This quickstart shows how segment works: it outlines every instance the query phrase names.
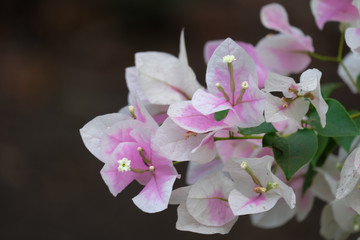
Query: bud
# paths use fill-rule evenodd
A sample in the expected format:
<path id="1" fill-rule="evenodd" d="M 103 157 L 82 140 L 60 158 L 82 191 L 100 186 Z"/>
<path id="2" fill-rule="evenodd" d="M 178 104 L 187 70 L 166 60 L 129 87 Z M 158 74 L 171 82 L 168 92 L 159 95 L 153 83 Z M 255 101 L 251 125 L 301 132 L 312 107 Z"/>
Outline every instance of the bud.
<path id="1" fill-rule="evenodd" d="M 131 114 L 134 119 L 136 119 L 135 109 L 134 106 L 130 105 L 129 105 L 128 109 L 130 114 Z"/>

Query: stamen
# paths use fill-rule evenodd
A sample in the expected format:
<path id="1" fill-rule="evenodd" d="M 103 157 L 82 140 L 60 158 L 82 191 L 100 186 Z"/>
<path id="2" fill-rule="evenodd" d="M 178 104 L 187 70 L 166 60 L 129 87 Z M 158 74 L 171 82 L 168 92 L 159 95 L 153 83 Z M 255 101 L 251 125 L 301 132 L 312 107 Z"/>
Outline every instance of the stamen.
<path id="1" fill-rule="evenodd" d="M 307 98 L 308 98 L 312 100 L 314 100 L 315 97 L 312 92 L 309 92 L 307 93 L 302 97 Z"/>
<path id="2" fill-rule="evenodd" d="M 243 161 L 240 165 L 240 167 L 246 171 L 251 177 L 254 183 L 261 187 L 263 187 L 260 181 L 259 180 L 254 174 L 248 165 L 246 161 Z"/>
<path id="3" fill-rule="evenodd" d="M 260 193 L 261 194 L 266 192 L 268 190 L 266 188 L 262 187 L 257 187 L 253 188 L 253 191 L 257 193 Z"/>
<path id="4" fill-rule="evenodd" d="M 143 161 L 146 165 L 151 164 L 152 164 L 151 160 L 147 159 L 144 154 L 145 151 L 140 147 L 137 148 L 137 149 L 139 153 L 142 158 Z"/>
<path id="5" fill-rule="evenodd" d="M 239 96 L 236 102 L 238 104 L 242 102 L 243 95 L 245 94 L 246 90 L 247 88 L 248 90 L 249 85 L 247 81 L 243 81 L 245 82 L 242 82 L 240 95 Z"/>
<path id="6" fill-rule="evenodd" d="M 218 89 L 224 96 L 227 101 L 230 101 L 230 99 L 228 95 L 224 90 L 220 83 L 216 83 L 216 86 Z"/>
<path id="7" fill-rule="evenodd" d="M 134 106 L 130 105 L 128 108 L 129 111 L 133 118 L 134 119 L 136 119 L 135 109 Z"/>
<path id="8" fill-rule="evenodd" d="M 282 97 L 281 99 L 282 105 L 283 103 L 283 108 L 287 108 L 288 107 L 288 103 L 286 101 L 285 97 Z"/>
<path id="9" fill-rule="evenodd" d="M 187 139 L 192 135 L 193 136 L 197 136 L 197 133 L 196 132 L 188 131 L 185 133 L 185 138 Z"/>

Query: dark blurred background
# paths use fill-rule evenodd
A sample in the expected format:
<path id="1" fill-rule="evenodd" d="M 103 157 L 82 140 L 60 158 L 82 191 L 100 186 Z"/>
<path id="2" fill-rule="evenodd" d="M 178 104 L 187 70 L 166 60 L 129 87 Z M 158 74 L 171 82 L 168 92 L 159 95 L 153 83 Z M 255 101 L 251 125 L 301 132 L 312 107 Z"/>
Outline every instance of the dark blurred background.
<path id="1" fill-rule="evenodd" d="M 263 0 L 88 0 L 37 0 L 1 0 L 0 5 L 0 149 L 0 239 L 244 239 L 319 239 L 319 222 L 322 203 L 317 202 L 309 218 L 300 224 L 293 220 L 281 229 L 263 230 L 251 226 L 248 217 L 241 217 L 230 233 L 224 236 L 217 235 L 209 236 L 177 231 L 175 225 L 177 219 L 175 206 L 170 206 L 167 211 L 151 215 L 143 213 L 134 206 L 131 200 L 142 188 L 134 183 L 114 199 L 98 174 L 103 164 L 89 153 L 82 143 L 79 133 L 81 127 L 96 116 L 117 111 L 127 104 L 127 91 L 124 75 L 124 68 L 134 65 L 134 52 L 153 50 L 178 54 L 180 30 L 185 27 L 186 42 L 190 66 L 194 69 L 199 81 L 203 83 L 206 67 L 203 58 L 203 46 L 206 41 L 229 37 L 255 44 L 269 32 L 260 23 L 259 12 L 262 5 L 271 2 Z M 317 29 L 309 7 L 309 1 L 280 1 L 288 11 L 291 24 L 300 28 L 307 34 L 313 36 L 316 52 L 336 56 L 339 34 L 337 23 L 327 24 L 322 32 Z M 337 64 L 313 61 L 310 67 L 318 67 L 323 73 L 322 82 L 340 81 L 336 74 Z M 341 100 L 347 108 L 359 108 L 358 100 L 345 87 L 335 92 L 334 97 Z M 185 171 L 183 165 L 179 171 Z M 180 181 L 175 186 L 182 186 Z"/>

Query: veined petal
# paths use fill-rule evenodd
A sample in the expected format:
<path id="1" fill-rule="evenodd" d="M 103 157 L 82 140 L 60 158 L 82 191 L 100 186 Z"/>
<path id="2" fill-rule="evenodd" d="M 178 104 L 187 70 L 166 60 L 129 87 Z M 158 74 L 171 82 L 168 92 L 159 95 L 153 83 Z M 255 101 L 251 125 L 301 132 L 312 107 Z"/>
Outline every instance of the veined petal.
<path id="1" fill-rule="evenodd" d="M 189 100 L 197 89 L 201 88 L 201 86 L 197 81 L 194 73 L 190 67 L 182 62 L 177 58 L 171 55 L 162 53 L 152 52 L 138 53 L 135 55 L 136 63 L 140 62 L 142 64 L 137 64 L 139 82 L 142 90 L 150 102 L 154 104 L 161 104 L 165 105 L 180 101 Z M 143 55 L 151 55 L 151 59 L 149 56 L 143 57 Z"/>
<path id="2" fill-rule="evenodd" d="M 168 110 L 168 114 L 171 119 L 177 124 L 181 127 L 189 131 L 192 131 L 198 133 L 205 133 L 210 131 L 214 131 L 222 129 L 228 127 L 228 125 L 224 123 L 224 120 L 216 121 L 213 114 L 205 115 L 202 114 L 193 107 L 191 101 L 186 101 L 182 102 L 171 104 Z"/>
<path id="3" fill-rule="evenodd" d="M 286 75 L 293 73 L 299 73 L 303 71 L 310 63 L 312 59 L 307 55 L 302 52 L 307 51 L 313 52 L 314 50 L 311 37 L 307 36 L 284 34 L 278 34 L 265 37 L 259 41 L 256 47 L 259 58 L 262 63 L 271 71 L 279 74 Z"/>
<path id="4" fill-rule="evenodd" d="M 235 218 L 234 214 L 231 210 L 227 199 L 230 192 L 233 188 L 233 182 L 222 173 L 220 170 L 219 172 L 204 176 L 191 187 L 186 203 L 187 209 L 194 219 L 200 223 L 204 225 L 211 226 L 215 226 L 219 227 L 229 222 Z"/>
<path id="5" fill-rule="evenodd" d="M 173 185 L 177 176 L 175 173 L 173 167 L 167 166 L 160 166 L 155 168 L 155 176 L 151 178 L 151 179 L 147 184 L 143 190 L 135 197 L 133 199 L 134 204 L 143 211 L 148 213 L 152 213 L 161 211 L 167 208 L 172 190 Z"/>
<path id="6" fill-rule="evenodd" d="M 174 161 L 187 161 L 192 159 L 193 151 L 202 141 L 206 136 L 205 134 L 194 134 L 180 127 L 169 118 L 167 118 L 163 124 L 159 128 L 156 133 L 154 137 L 154 144 L 157 146 L 164 156 Z M 204 159 L 203 161 L 211 161 L 215 156 L 215 152 L 214 148 L 210 149 L 206 146 L 203 152 L 202 150 L 202 154 L 198 155 L 197 158 Z"/>
<path id="7" fill-rule="evenodd" d="M 206 76 L 206 81 L 209 92 L 219 97 L 223 97 L 223 94 L 216 88 L 216 83 L 220 83 L 224 90 L 228 95 L 232 102 L 232 99 L 236 100 L 239 96 L 241 91 L 241 85 L 243 81 L 247 81 L 252 78 L 255 83 L 258 87 L 258 82 L 256 70 L 256 66 L 253 60 L 246 52 L 246 51 L 230 38 L 227 38 L 217 47 L 210 60 L 207 67 Z M 229 55 L 234 56 L 236 60 L 232 61 L 234 82 L 235 86 L 234 95 L 233 94 L 230 85 L 230 75 L 228 67 L 228 64 L 223 62 L 223 57 Z"/>
<path id="8" fill-rule="evenodd" d="M 127 115 L 118 113 L 111 113 L 113 114 L 108 114 L 96 117 L 85 125 L 84 127 L 80 129 L 80 133 L 83 141 L 88 150 L 101 161 L 103 162 L 105 161 L 102 155 L 101 148 L 101 139 L 105 136 L 107 129 L 111 128 L 115 123 L 122 121 L 131 120 L 131 117 Z"/>
<path id="9" fill-rule="evenodd" d="M 192 104 L 195 109 L 201 113 L 205 115 L 213 114 L 213 113 L 225 110 L 232 108 L 231 104 L 224 99 L 225 98 L 220 98 L 217 96 L 207 92 L 202 89 L 199 89 L 194 93 L 192 101 Z"/>
<path id="10" fill-rule="evenodd" d="M 292 32 L 290 24 L 289 24 L 287 12 L 283 6 L 277 3 L 272 3 L 266 5 L 262 7 L 260 14 L 261 21 L 264 26 L 269 29 L 276 30 L 280 32 L 292 33 L 290 32 Z"/>
<path id="11" fill-rule="evenodd" d="M 235 189 L 230 193 L 229 198 L 229 203 L 232 210 L 235 215 L 242 215 L 253 214 L 267 211 L 273 208 L 280 197 L 279 195 L 270 193 L 266 194 L 259 194 L 254 192 L 252 188 L 251 189 L 247 188 L 243 188 L 241 192 Z"/>
<path id="12" fill-rule="evenodd" d="M 289 88 L 291 87 L 297 89 L 299 88 L 293 78 L 285 76 L 275 73 L 272 72 L 268 74 L 268 75 L 265 82 L 265 91 L 268 92 L 274 92 L 278 91 L 282 92 L 285 97 L 288 98 L 294 97 L 294 93 L 289 92 Z"/>
<path id="13" fill-rule="evenodd" d="M 223 165 L 221 161 L 219 159 L 215 159 L 211 161 L 206 163 L 200 163 L 192 161 L 190 162 L 189 163 L 186 174 L 186 183 L 190 185 L 193 184 L 199 180 L 199 179 L 208 174 L 216 172 L 222 169 Z"/>

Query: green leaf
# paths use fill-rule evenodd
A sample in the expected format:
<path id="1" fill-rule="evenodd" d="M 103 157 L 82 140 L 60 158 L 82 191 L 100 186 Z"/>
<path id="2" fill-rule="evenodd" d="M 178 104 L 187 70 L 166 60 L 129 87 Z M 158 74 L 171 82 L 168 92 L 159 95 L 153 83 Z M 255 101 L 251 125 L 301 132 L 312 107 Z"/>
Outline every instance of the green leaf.
<path id="1" fill-rule="evenodd" d="M 228 115 L 229 109 L 225 110 L 217 112 L 214 113 L 214 117 L 216 121 L 220 121 L 222 120 Z"/>
<path id="2" fill-rule="evenodd" d="M 326 148 L 329 142 L 330 137 L 326 137 L 319 135 L 317 135 L 318 143 L 318 148 L 315 155 L 314 156 L 311 162 L 312 165 L 315 167 L 320 157 Z"/>
<path id="3" fill-rule="evenodd" d="M 356 81 L 358 86 L 359 84 L 360 86 L 360 73 L 357 77 Z"/>
<path id="4" fill-rule="evenodd" d="M 299 130 L 295 133 L 291 135 L 284 137 L 279 136 L 274 133 L 268 133 L 264 136 L 263 141 L 263 147 L 272 147 L 274 155 L 276 161 L 283 171 L 288 181 L 297 171 L 311 160 L 315 154 L 317 150 L 318 146 L 316 134 L 312 130 L 308 129 L 302 129 L 304 130 Z"/>
<path id="5" fill-rule="evenodd" d="M 273 126 L 272 124 L 267 122 L 263 122 L 263 123 L 256 127 L 239 129 L 239 132 L 244 135 L 262 134 L 263 133 L 277 132 L 277 131 Z"/>
<path id="6" fill-rule="evenodd" d="M 333 138 L 337 144 L 343 148 L 349 153 L 350 151 L 351 146 L 355 138 L 355 136 L 349 136 L 345 137 L 335 137 Z M 356 119 L 352 119 L 355 124 L 358 128 L 360 131 L 360 118 L 354 118 Z M 351 111 L 350 109 L 349 114 L 355 114 L 359 112 L 355 111 Z"/>
<path id="7" fill-rule="evenodd" d="M 332 92 L 338 88 L 343 86 L 343 84 L 341 83 L 336 83 L 332 82 L 334 83 L 326 83 L 321 85 L 321 88 L 322 96 L 325 98 L 329 97 Z"/>
<path id="8" fill-rule="evenodd" d="M 322 128 L 319 117 L 316 111 L 312 112 L 309 118 L 308 123 L 321 135 L 329 137 L 355 136 L 360 134 L 358 129 L 348 113 L 342 105 L 338 101 L 334 99 L 328 98 L 326 101 L 329 107 L 328 111 L 326 115 L 326 124 L 325 128 Z"/>

